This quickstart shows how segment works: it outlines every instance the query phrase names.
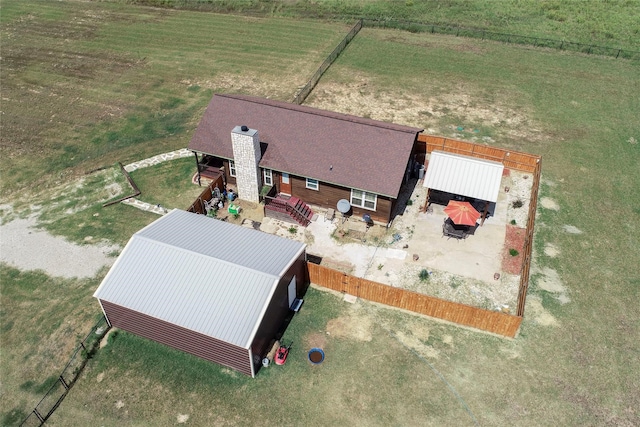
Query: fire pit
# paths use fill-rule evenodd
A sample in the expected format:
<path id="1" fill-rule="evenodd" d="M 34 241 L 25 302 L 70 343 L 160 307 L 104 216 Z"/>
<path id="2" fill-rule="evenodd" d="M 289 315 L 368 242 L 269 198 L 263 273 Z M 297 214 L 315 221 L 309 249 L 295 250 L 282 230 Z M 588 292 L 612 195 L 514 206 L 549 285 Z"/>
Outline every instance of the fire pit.
<path id="1" fill-rule="evenodd" d="M 325 355 L 322 349 L 318 348 L 312 348 L 308 353 L 308 357 L 309 361 L 313 364 L 319 364 L 323 362 Z"/>

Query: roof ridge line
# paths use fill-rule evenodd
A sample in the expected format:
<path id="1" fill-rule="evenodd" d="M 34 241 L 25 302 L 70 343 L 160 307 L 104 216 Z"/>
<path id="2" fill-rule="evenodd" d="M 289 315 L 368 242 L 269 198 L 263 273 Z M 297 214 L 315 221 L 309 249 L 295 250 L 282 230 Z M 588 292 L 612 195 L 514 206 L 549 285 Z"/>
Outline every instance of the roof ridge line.
<path id="1" fill-rule="evenodd" d="M 225 264 L 258 274 L 272 278 L 278 278 L 278 276 L 273 274 L 254 269 L 241 264 L 237 264 L 226 260 L 208 255 L 192 250 L 165 242 L 157 240 L 147 236 L 143 235 L 138 235 L 136 232 L 132 237 L 132 239 L 137 237 L 143 239 L 148 242 L 155 243 L 164 247 L 168 247 L 184 252 L 205 258 L 212 259 Z"/>
<path id="2" fill-rule="evenodd" d="M 291 111 L 295 111 L 307 114 L 314 114 L 325 117 L 352 123 L 358 123 L 364 125 L 402 132 L 409 133 L 419 133 L 425 129 L 413 128 L 409 126 L 364 118 L 353 115 L 325 110 L 314 107 L 287 103 L 283 101 L 272 100 L 265 98 L 254 97 L 249 95 L 233 94 L 217 94 L 214 96 L 219 96 L 227 98 L 260 104 Z M 316 112 L 305 111 L 305 109 L 312 109 Z M 405 128 L 411 129 L 400 129 L 400 127 Z M 280 105 L 274 105 L 275 102 Z"/>

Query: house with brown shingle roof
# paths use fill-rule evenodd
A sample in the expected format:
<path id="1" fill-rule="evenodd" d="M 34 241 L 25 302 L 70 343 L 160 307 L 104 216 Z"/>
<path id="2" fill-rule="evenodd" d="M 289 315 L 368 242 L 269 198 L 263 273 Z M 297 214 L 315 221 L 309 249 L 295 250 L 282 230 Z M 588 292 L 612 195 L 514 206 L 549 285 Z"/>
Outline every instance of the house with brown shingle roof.
<path id="1" fill-rule="evenodd" d="M 395 205 L 401 191 L 415 165 L 414 156 L 417 136 L 421 129 L 389 123 L 293 104 L 261 98 L 241 95 L 217 94 L 212 99 L 188 147 L 195 153 L 198 161 L 198 177 L 214 179 L 221 175 L 226 184 L 237 189 L 239 198 L 253 202 L 265 199 L 265 213 L 290 206 L 307 216 L 311 213 L 307 205 L 335 209 L 339 200 L 349 200 L 352 215 L 360 217 L 367 213 L 375 221 L 386 223 L 391 221 Z M 304 225 L 306 218 L 297 218 Z"/>

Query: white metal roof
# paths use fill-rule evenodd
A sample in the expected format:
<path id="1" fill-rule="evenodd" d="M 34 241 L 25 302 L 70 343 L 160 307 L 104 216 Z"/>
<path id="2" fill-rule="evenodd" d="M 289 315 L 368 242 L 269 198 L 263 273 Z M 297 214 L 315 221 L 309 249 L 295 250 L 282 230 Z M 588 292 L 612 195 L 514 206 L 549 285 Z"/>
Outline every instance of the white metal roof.
<path id="1" fill-rule="evenodd" d="M 503 163 L 438 151 L 432 151 L 424 179 L 424 187 L 464 196 L 492 202 L 497 202 L 504 167 Z"/>
<path id="2" fill-rule="evenodd" d="M 128 243 L 93 296 L 244 348 L 249 348 L 255 330 L 262 318 L 280 277 L 306 247 L 302 243 L 181 210 L 174 210 L 135 234 Z"/>

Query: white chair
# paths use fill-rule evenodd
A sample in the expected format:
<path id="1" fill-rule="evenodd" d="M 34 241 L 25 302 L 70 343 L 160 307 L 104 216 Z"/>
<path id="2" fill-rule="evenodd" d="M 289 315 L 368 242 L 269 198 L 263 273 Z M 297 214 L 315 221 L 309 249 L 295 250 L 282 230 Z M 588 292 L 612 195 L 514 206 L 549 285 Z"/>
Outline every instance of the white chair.
<path id="1" fill-rule="evenodd" d="M 216 209 L 215 205 L 209 201 L 205 200 L 203 202 L 205 209 L 206 213 L 208 214 L 210 210 L 212 210 Z"/>

